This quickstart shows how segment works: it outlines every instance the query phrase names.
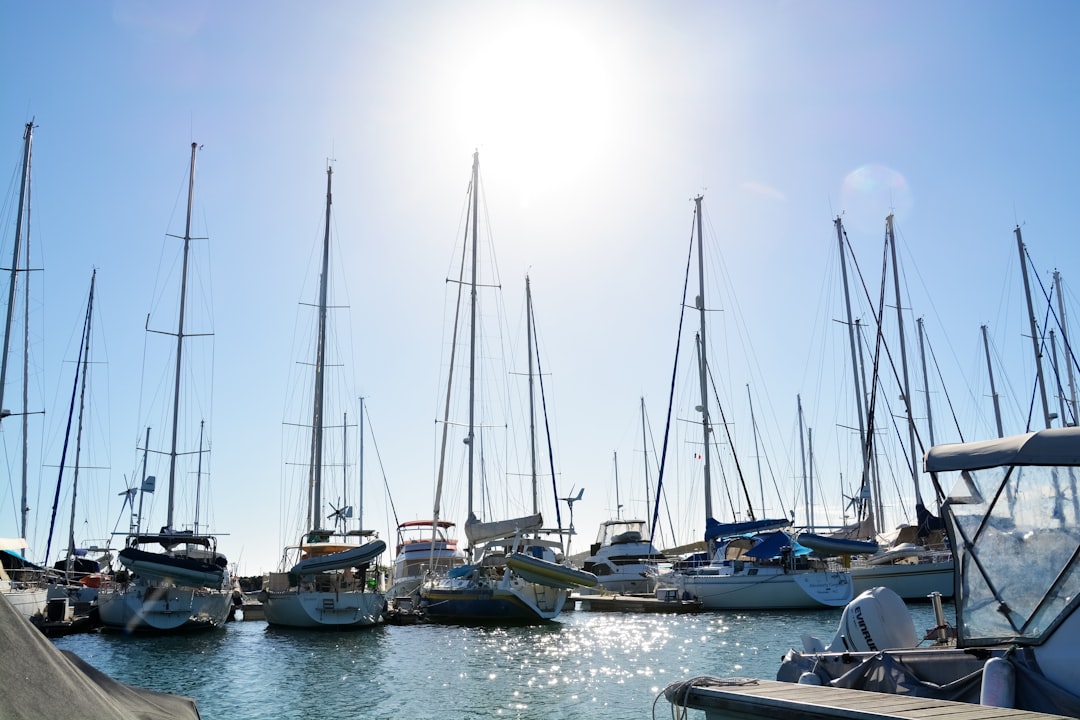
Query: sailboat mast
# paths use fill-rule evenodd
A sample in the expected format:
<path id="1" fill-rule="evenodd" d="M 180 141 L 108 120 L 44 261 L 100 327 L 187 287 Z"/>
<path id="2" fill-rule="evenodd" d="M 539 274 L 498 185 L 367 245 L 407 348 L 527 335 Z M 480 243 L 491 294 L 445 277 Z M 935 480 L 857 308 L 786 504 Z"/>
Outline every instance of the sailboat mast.
<path id="1" fill-rule="evenodd" d="M 2 412 L 8 363 L 8 356 L 15 303 L 19 261 L 21 250 L 24 219 L 24 211 L 26 207 L 30 172 L 30 163 L 33 127 L 33 121 L 26 124 L 24 134 L 24 149 L 20 190 L 13 255 L 10 271 L 10 275 L 7 310 L 3 340 L 3 350 L 0 359 L 0 410 Z M 27 483 L 23 479 L 20 512 L 20 530 L 22 537 L 26 538 L 28 513 L 27 496 Z M 0 411 L 0 421 L 4 415 Z"/>
<path id="2" fill-rule="evenodd" d="M 332 167 L 328 167 L 323 254 L 320 280 L 316 359 L 315 363 L 311 461 L 309 479 L 311 504 L 309 508 L 309 527 L 314 530 L 320 527 L 322 502 L 321 487 L 323 440 L 323 420 L 324 372 L 327 308 L 330 227 L 332 199 Z"/>
<path id="3" fill-rule="evenodd" d="M 529 437 L 531 469 L 532 501 L 532 510 L 533 514 L 539 513 L 538 502 L 537 462 L 536 453 L 536 434 L 535 429 L 536 419 L 534 393 L 533 344 L 533 328 L 530 277 L 526 275 L 526 310 L 528 369 L 529 411 L 530 432 Z"/>
<path id="4" fill-rule="evenodd" d="M 1028 310 L 1032 343 L 1036 366 L 1036 371 L 1046 429 L 1051 427 L 1051 422 L 1042 364 L 1042 354 L 1039 334 L 1031 296 L 1026 259 L 1026 253 L 1022 238 L 1020 227 L 1016 226 L 1014 231 L 1016 235 L 1025 295 Z"/>
<path id="5" fill-rule="evenodd" d="M 1056 270 L 1052 273 L 1057 296 L 1060 326 L 1070 391 L 1071 406 L 1073 414 L 1073 424 L 1076 424 L 1078 410 L 1077 387 L 1074 371 L 1074 355 L 1068 338 L 1067 323 L 1060 272 Z"/>
<path id="6" fill-rule="evenodd" d="M 926 363 L 924 333 L 924 320 L 920 317 L 917 322 L 920 353 L 926 403 L 928 434 L 929 444 L 931 448 L 936 444 L 934 434 L 927 368 Z"/>
<path id="7" fill-rule="evenodd" d="M 711 477 L 710 440 L 710 420 L 708 406 L 707 376 L 705 295 L 702 214 L 702 203 L 703 195 L 698 195 L 695 199 L 695 213 L 698 249 L 699 292 L 696 298 L 696 304 L 700 318 L 700 325 L 698 343 L 699 375 L 701 403 L 700 408 L 702 419 L 704 473 L 705 517 L 713 519 Z"/>
<path id="8" fill-rule="evenodd" d="M 616 519 L 621 519 L 621 511 L 622 505 L 620 497 L 620 492 L 618 474 L 617 451 L 613 451 L 613 457 L 614 473 L 616 496 Z"/>
<path id="9" fill-rule="evenodd" d="M 132 531 L 136 535 L 141 534 L 141 523 L 144 497 L 147 491 L 147 485 L 148 481 L 147 472 L 147 465 L 149 441 L 151 429 L 148 425 L 146 430 L 146 434 L 143 451 L 143 463 L 142 474 L 139 497 L 139 506 Z"/>
<path id="10" fill-rule="evenodd" d="M 814 530 L 813 507 L 812 500 L 807 482 L 807 468 L 804 432 L 804 424 L 803 409 L 801 403 L 801 395 L 797 394 L 797 410 L 799 426 L 800 456 L 802 468 L 803 490 L 803 495 L 806 501 L 806 506 L 807 516 L 806 520 L 808 528 L 812 531 Z"/>
<path id="11" fill-rule="evenodd" d="M 644 397 L 640 399 L 640 404 L 642 424 L 642 434 L 643 448 L 644 466 L 645 470 L 644 475 L 646 488 L 645 499 L 652 497 L 650 483 L 647 439 L 646 428 L 646 419 Z M 646 499 L 646 508 L 648 502 Z"/>
<path id="12" fill-rule="evenodd" d="M 746 385 L 754 439 L 755 453 L 759 483 L 759 491 L 761 498 L 761 510 L 764 515 L 765 512 L 765 504 L 763 478 L 761 466 L 761 458 L 760 454 L 758 433 L 753 408 L 752 396 L 750 391 L 749 384 Z"/>
<path id="13" fill-rule="evenodd" d="M 74 555 L 76 547 L 75 540 L 76 506 L 81 450 L 81 443 L 86 397 L 87 379 L 89 364 L 92 312 L 96 271 L 94 269 L 92 276 L 84 332 L 83 364 L 81 370 L 80 402 L 78 419 L 72 489 L 71 515 L 69 528 L 68 549 L 66 560 L 66 572 L 71 572 Z"/>
<path id="14" fill-rule="evenodd" d="M 474 475 L 475 397 L 476 331 L 477 307 L 477 260 L 478 256 L 477 245 L 478 219 L 478 151 L 474 151 L 471 186 L 472 192 L 472 243 L 471 248 L 472 258 L 470 288 L 470 345 L 468 431 L 466 442 L 468 449 L 468 508 L 470 520 L 474 518 Z"/>
<path id="15" fill-rule="evenodd" d="M 199 532 L 199 514 L 201 491 L 201 475 L 203 448 L 204 428 L 205 420 L 200 420 L 199 449 L 197 465 L 194 523 L 194 532 L 197 536 Z"/>
<path id="16" fill-rule="evenodd" d="M 364 429 L 365 417 L 364 398 L 360 397 L 359 423 L 358 472 L 358 500 L 357 529 L 364 530 L 363 515 L 364 493 L 364 448 L 365 434 Z"/>
<path id="17" fill-rule="evenodd" d="M 916 503 L 921 506 L 923 502 L 919 485 L 917 455 L 917 449 L 915 445 L 915 434 L 914 419 L 910 399 L 910 387 L 900 288 L 894 229 L 894 216 L 890 213 L 886 219 L 886 241 L 889 246 L 891 254 L 899 338 L 903 384 L 902 393 L 908 425 L 910 469 L 915 490 Z"/>
<path id="18" fill-rule="evenodd" d="M 859 369 L 859 359 L 857 354 L 856 329 L 852 314 L 848 276 L 846 268 L 846 255 L 842 219 L 838 216 L 834 221 L 839 247 L 840 266 L 844 295 L 853 377 L 853 384 L 856 400 L 860 444 L 862 445 L 862 474 L 860 487 L 864 492 L 869 486 L 869 463 L 866 424 L 864 418 L 864 397 Z"/>
<path id="19" fill-rule="evenodd" d="M 182 356 L 189 252 L 191 239 L 191 219 L 192 213 L 195 163 L 197 144 L 193 142 L 191 148 L 186 218 L 185 225 L 183 257 L 175 368 L 169 479 L 167 515 L 167 527 L 169 532 L 173 531 L 174 522 L 176 461 L 178 456 L 178 437 Z"/>
<path id="20" fill-rule="evenodd" d="M 985 324 L 981 326 L 981 332 L 982 336 L 991 392 L 994 408 L 997 432 L 999 438 L 1004 437 L 1001 417 L 999 397 L 996 391 L 987 337 L 987 327 Z"/>

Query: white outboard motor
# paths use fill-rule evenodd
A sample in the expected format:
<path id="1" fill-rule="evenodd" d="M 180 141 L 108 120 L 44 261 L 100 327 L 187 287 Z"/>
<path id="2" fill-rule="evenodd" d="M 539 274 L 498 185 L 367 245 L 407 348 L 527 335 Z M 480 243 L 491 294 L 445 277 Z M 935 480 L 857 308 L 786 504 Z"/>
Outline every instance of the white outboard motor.
<path id="1" fill-rule="evenodd" d="M 804 635 L 802 639 L 806 652 L 874 652 L 891 649 L 904 649 L 917 647 L 920 642 L 911 616 L 904 602 L 897 593 L 886 587 L 875 587 L 862 593 L 851 601 L 844 609 L 836 636 L 826 648 L 817 637 Z"/>

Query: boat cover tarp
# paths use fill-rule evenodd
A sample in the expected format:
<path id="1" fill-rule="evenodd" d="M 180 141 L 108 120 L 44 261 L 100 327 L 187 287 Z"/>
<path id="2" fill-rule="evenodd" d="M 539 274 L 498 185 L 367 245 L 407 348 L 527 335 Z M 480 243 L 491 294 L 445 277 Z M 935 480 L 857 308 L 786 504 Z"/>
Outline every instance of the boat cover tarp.
<path id="1" fill-rule="evenodd" d="M 732 537 L 752 533 L 769 531 L 789 526 L 792 521 L 784 519 L 767 519 L 730 523 L 721 523 L 713 518 L 706 518 L 706 525 L 705 540 L 707 541 L 718 538 Z"/>
<path id="2" fill-rule="evenodd" d="M 776 532 L 762 536 L 762 540 L 752 548 L 744 553 L 746 556 L 758 559 L 769 559 L 779 556 L 784 549 L 792 547 L 792 542 L 790 537 L 782 532 Z"/>
<path id="3" fill-rule="evenodd" d="M 985 441 L 937 445 L 927 451 L 924 461 L 925 472 L 938 472 L 982 469 L 1007 465 L 1080 466 L 1080 427 L 1045 429 L 1038 432 Z"/>
<path id="4" fill-rule="evenodd" d="M 195 701 L 191 698 L 145 690 L 118 682 L 97 670 L 73 653 L 59 650 L 36 628 L 19 615 L 0 594 L 0 678 L 0 714 L 7 720 L 39 720 L 43 718 L 108 718 L 112 720 L 198 720 L 200 716 Z"/>

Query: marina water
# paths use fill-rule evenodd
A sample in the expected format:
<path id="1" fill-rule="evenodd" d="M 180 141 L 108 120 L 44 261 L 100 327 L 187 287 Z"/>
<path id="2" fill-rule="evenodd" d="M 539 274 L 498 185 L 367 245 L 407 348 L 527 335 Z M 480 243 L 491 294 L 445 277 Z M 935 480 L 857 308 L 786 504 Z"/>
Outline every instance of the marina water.
<path id="1" fill-rule="evenodd" d="M 656 697 L 670 683 L 702 675 L 774 679 L 782 656 L 790 648 L 802 649 L 801 636 L 809 633 L 829 642 L 837 630 L 841 609 L 812 611 L 764 612 L 708 612 L 693 614 L 643 614 L 567 611 L 550 624 L 524 627 L 473 627 L 444 625 L 380 626 L 348 632 L 280 630 L 260 621 L 228 623 L 225 629 L 183 636 L 128 637 L 106 633 L 68 636 L 54 641 L 121 682 L 195 698 L 204 720 L 262 720 L 319 717 L 364 718 L 651 718 Z M 920 636 L 936 624 L 929 604 L 910 604 L 915 626 Z M 655 717 L 670 717 L 670 705 L 660 698 Z M 953 606 L 945 604 L 947 621 L 955 623 Z"/>

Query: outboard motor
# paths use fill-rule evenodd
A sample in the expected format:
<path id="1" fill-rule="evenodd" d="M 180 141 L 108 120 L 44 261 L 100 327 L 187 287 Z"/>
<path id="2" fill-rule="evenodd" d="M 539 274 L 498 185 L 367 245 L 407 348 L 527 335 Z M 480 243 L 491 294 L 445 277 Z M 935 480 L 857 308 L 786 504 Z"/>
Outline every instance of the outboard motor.
<path id="1" fill-rule="evenodd" d="M 876 652 L 881 650 L 914 648 L 918 646 L 920 640 L 916 632 L 913 620 L 903 600 L 898 594 L 886 587 L 875 587 L 862 593 L 851 601 L 844 609 L 836 636 L 826 648 L 818 638 L 807 635 L 801 636 L 807 653 L 824 652 Z"/>

